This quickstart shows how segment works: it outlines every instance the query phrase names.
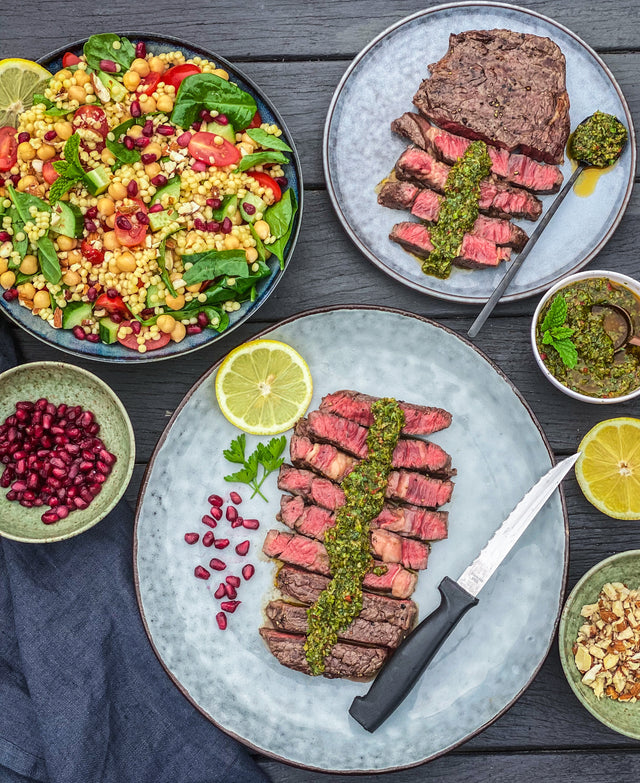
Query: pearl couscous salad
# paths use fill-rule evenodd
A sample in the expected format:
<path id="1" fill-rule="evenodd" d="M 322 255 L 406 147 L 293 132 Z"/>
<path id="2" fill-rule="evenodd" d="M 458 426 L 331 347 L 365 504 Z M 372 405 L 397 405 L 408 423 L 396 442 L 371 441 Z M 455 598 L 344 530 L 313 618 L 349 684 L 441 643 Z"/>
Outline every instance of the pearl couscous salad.
<path id="1" fill-rule="evenodd" d="M 5 300 L 15 300 L 56 329 L 70 329 L 78 340 L 121 344 L 142 354 L 210 328 L 220 332 L 228 326 L 229 314 L 255 298 L 257 281 L 271 275 L 270 257 L 282 263 L 298 205 L 282 169 L 291 151 L 277 126 L 262 122 L 254 98 L 229 80 L 229 73 L 201 57 L 187 58 L 180 50 L 153 55 L 144 45 L 110 33 L 89 37 L 81 57 L 66 52 L 61 69 L 45 82 L 30 107 L 16 114 L 16 124 L 0 128 L 0 289 Z"/>

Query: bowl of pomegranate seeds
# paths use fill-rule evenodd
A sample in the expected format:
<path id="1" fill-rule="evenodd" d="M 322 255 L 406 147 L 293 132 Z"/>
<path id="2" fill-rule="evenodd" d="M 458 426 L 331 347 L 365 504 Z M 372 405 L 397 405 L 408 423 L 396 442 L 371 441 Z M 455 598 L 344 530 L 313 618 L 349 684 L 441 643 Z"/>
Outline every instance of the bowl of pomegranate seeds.
<path id="1" fill-rule="evenodd" d="M 43 361 L 19 366 L 0 374 L 0 535 L 22 542 L 43 543 L 58 541 L 79 534 L 103 519 L 122 497 L 131 477 L 135 459 L 135 441 L 132 426 L 123 404 L 109 386 L 90 372 L 65 363 Z"/>

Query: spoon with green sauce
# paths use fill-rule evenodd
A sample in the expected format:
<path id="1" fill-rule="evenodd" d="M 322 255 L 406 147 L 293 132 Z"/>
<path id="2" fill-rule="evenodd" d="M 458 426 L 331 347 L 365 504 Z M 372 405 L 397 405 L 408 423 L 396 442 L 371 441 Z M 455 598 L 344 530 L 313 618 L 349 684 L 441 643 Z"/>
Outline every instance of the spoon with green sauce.
<path id="1" fill-rule="evenodd" d="M 605 168 L 612 165 L 618 160 L 625 148 L 628 138 L 627 130 L 615 116 L 598 111 L 581 122 L 570 137 L 567 149 L 569 156 L 578 164 L 572 175 L 558 194 L 530 237 L 526 245 L 511 264 L 468 331 L 469 338 L 474 339 L 490 315 L 564 199 L 582 172 L 588 167 Z"/>
<path id="2" fill-rule="evenodd" d="M 594 313 L 604 312 L 603 327 L 614 343 L 614 350 L 618 351 L 622 350 L 628 345 L 640 346 L 640 336 L 634 334 L 634 328 L 633 321 L 629 312 L 623 307 L 619 305 L 609 303 L 605 305 L 596 305 L 591 308 Z"/>

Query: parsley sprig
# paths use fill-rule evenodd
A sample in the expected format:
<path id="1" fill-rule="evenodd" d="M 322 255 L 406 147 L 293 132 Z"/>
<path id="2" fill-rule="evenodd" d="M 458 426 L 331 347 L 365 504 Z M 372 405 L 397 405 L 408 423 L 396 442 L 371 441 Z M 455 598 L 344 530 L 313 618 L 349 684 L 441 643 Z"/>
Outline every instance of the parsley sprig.
<path id="1" fill-rule="evenodd" d="M 84 178 L 85 172 L 81 164 L 79 156 L 79 147 L 81 139 L 76 131 L 66 142 L 63 150 L 64 160 L 55 161 L 53 165 L 59 176 L 51 186 L 49 193 L 49 200 L 51 204 L 55 203 L 77 183 Z"/>
<path id="2" fill-rule="evenodd" d="M 577 348 L 571 338 L 575 332 L 573 328 L 565 325 L 567 314 L 567 303 L 563 294 L 558 293 L 554 299 L 541 325 L 542 337 L 542 343 L 555 349 L 566 368 L 574 369 L 578 360 Z"/>
<path id="3" fill-rule="evenodd" d="M 243 469 L 224 477 L 227 482 L 238 482 L 247 484 L 254 490 L 251 497 L 259 494 L 266 502 L 267 498 L 259 490 L 269 474 L 278 469 L 284 461 L 284 457 L 281 456 L 286 446 L 286 437 L 273 438 L 265 445 L 259 441 L 254 452 L 247 457 L 245 456 L 246 444 L 246 435 L 241 434 L 231 442 L 229 448 L 223 451 L 224 457 L 230 462 L 243 465 Z M 260 468 L 262 468 L 262 472 L 259 478 Z"/>

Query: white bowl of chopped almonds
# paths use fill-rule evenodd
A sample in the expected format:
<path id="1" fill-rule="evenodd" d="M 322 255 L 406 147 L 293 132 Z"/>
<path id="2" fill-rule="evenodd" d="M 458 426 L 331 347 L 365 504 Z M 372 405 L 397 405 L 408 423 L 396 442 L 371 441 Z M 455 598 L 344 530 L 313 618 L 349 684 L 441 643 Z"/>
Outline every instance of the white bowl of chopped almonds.
<path id="1" fill-rule="evenodd" d="M 640 550 L 631 550 L 614 555 L 600 562 L 582 577 L 571 592 L 562 612 L 559 629 L 559 646 L 562 665 L 569 684 L 583 706 L 602 723 L 618 733 L 640 740 Z"/>

